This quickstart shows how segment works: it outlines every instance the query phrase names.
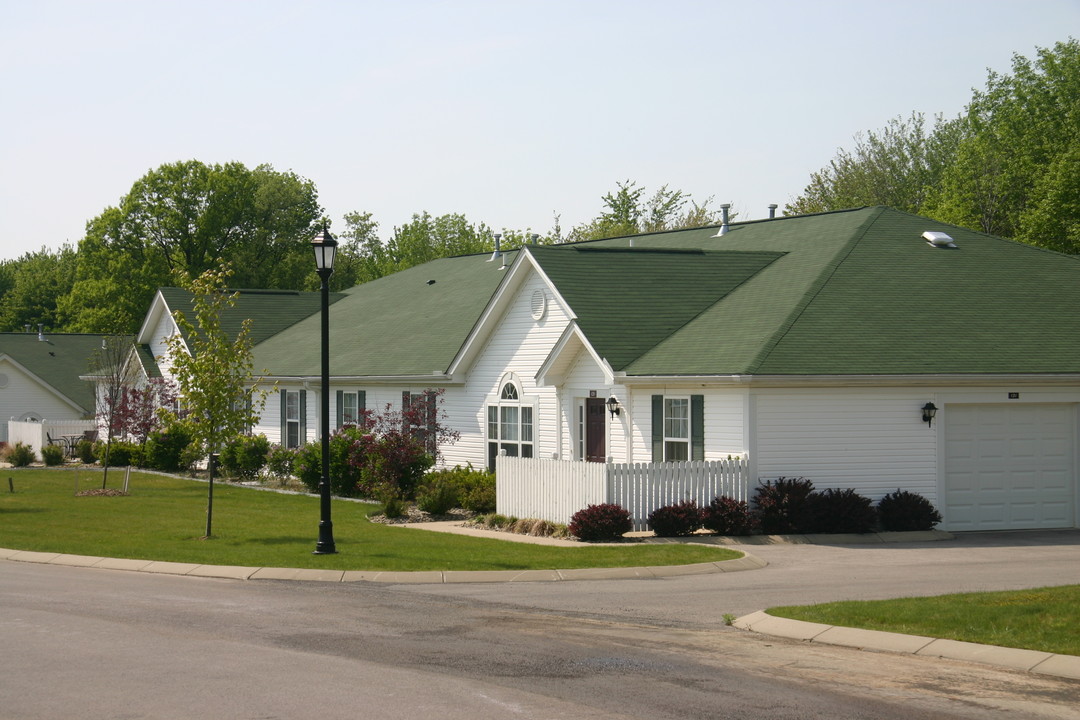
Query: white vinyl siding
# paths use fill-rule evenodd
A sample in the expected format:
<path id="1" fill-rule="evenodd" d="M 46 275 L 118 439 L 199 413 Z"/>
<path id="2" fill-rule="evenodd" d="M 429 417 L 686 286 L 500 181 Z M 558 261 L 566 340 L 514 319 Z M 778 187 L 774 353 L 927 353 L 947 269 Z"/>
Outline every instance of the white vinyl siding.
<path id="1" fill-rule="evenodd" d="M 8 419 L 20 420 L 28 413 L 39 419 L 56 420 L 78 419 L 82 414 L 82 410 L 64 401 L 54 389 L 26 373 L 18 366 L 4 359 L 0 359 L 0 374 L 7 376 L 7 383 L 0 391 L 0 441 L 8 441 Z"/>
<path id="2" fill-rule="evenodd" d="M 632 457 L 627 457 L 625 462 L 650 462 L 652 457 L 652 428 L 651 405 L 653 395 L 688 398 L 692 395 L 702 395 L 704 402 L 703 428 L 704 432 L 704 460 L 722 460 L 730 456 L 741 456 L 747 452 L 746 429 L 745 424 L 747 395 L 745 389 L 728 389 L 704 388 L 700 385 L 689 387 L 674 386 L 634 388 L 629 400 L 620 399 L 623 405 L 629 408 L 633 419 L 632 436 Z M 622 455 L 616 455 L 616 462 L 623 462 Z"/>
<path id="3" fill-rule="evenodd" d="M 447 412 L 459 422 L 455 427 L 462 434 L 457 443 L 444 449 L 444 464 L 450 465 L 471 463 L 479 467 L 487 464 L 488 406 L 497 401 L 508 373 L 513 373 L 522 395 L 533 408 L 533 451 L 536 457 L 549 457 L 558 450 L 558 424 L 556 388 L 536 386 L 535 376 L 568 323 L 568 317 L 542 279 L 534 274 L 521 284 L 468 373 L 468 381 L 464 389 L 447 389 Z M 539 321 L 532 318 L 532 294 L 542 288 L 550 297 L 545 317 Z"/>
<path id="4" fill-rule="evenodd" d="M 755 450 L 750 451 L 757 478 L 806 477 L 818 488 L 851 488 L 875 501 L 899 488 L 918 493 L 937 504 L 937 434 L 922 421 L 920 408 L 927 400 L 927 393 L 918 391 L 900 392 L 832 388 L 820 390 L 794 391 L 761 391 L 754 398 L 757 421 Z"/>

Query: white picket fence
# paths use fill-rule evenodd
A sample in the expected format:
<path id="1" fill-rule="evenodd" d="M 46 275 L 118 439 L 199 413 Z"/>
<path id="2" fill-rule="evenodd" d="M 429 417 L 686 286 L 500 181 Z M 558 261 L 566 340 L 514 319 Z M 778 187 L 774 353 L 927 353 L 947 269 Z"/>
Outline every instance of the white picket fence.
<path id="1" fill-rule="evenodd" d="M 496 503 L 499 514 L 524 518 L 536 518 L 567 524 L 574 513 L 591 504 L 614 503 L 628 510 L 633 518 L 635 530 L 647 530 L 647 518 L 653 510 L 692 498 L 701 506 L 707 506 L 715 496 L 725 495 L 740 500 L 749 500 L 747 461 L 742 457 L 718 461 L 702 461 L 671 463 L 609 464 L 501 456 L 496 459 Z"/>
<path id="2" fill-rule="evenodd" d="M 47 420 L 38 421 L 23 421 L 9 420 L 8 425 L 8 443 L 13 446 L 17 443 L 22 443 L 31 447 L 36 455 L 40 458 L 41 450 L 49 441 L 50 436 L 56 444 L 63 444 L 66 450 L 70 451 L 71 444 L 84 434 L 85 430 L 97 430 L 97 424 L 95 420 Z"/>

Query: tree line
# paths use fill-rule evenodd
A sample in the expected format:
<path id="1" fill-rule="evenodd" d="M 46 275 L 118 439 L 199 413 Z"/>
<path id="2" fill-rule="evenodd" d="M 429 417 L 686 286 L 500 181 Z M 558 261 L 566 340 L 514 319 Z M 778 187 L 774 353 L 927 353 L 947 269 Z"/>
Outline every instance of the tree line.
<path id="1" fill-rule="evenodd" d="M 141 177 L 121 200 L 87 223 L 85 235 L 75 247 L 30 252 L 17 259 L 0 262 L 0 331 L 18 331 L 40 323 L 53 332 L 128 333 L 136 331 L 157 287 L 182 285 L 226 263 L 232 268 L 231 286 L 235 288 L 318 290 L 319 282 L 311 256 L 310 241 L 325 219 L 314 184 L 292 172 L 278 172 L 267 164 L 250 169 L 236 162 L 213 166 L 192 160 L 163 165 Z M 436 258 L 493 251 L 496 232 L 484 223 L 473 223 L 463 215 L 418 213 L 383 240 L 371 212 L 346 213 L 338 236 L 339 248 L 331 281 L 333 291 L 345 289 Z M 717 219 L 707 200 L 697 203 L 689 194 L 663 186 L 651 196 L 635 183 L 628 180 L 601 198 L 605 208 L 598 217 L 563 234 L 557 215 L 552 230 L 542 235 L 527 230 L 501 230 L 501 247 L 509 250 L 528 242 L 550 244 L 709 224 Z"/>
<path id="2" fill-rule="evenodd" d="M 1072 39 L 1038 50 L 1034 60 L 1014 54 L 1011 74 L 989 73 L 985 88 L 976 91 L 962 114 L 950 120 L 937 115 L 930 122 L 921 112 L 892 119 L 882 129 L 857 135 L 854 150 L 841 149 L 828 165 L 813 174 L 803 193 L 786 206 L 785 213 L 800 214 L 879 204 L 1061 252 L 1080 255 L 1080 43 Z"/>
<path id="3" fill-rule="evenodd" d="M 163 165 L 138 180 L 121 200 L 87 223 L 85 235 L 75 247 L 30 252 L 15 260 L 0 262 L 0 331 L 19 331 L 42 322 L 49 331 L 116 333 L 135 331 L 157 287 L 181 284 L 226 261 L 233 268 L 232 287 L 307 290 L 319 288 L 308 244 L 325 219 L 314 184 L 292 172 L 280 172 L 265 164 L 250 170 L 239 162 L 213 166 L 192 160 Z M 990 72 L 984 89 L 975 91 L 964 112 L 952 119 L 915 113 L 888 121 L 884 128 L 857 135 L 854 149 L 842 149 L 785 208 L 785 214 L 802 214 L 870 205 L 883 205 L 1062 252 L 1080 254 L 1080 43 L 1072 39 L 1038 51 L 1034 60 L 1014 54 L 1011 75 Z M 493 251 L 495 230 L 460 214 L 432 215 L 421 211 L 384 238 L 372 213 L 357 211 L 344 215 L 332 287 L 337 291 L 440 257 Z M 719 220 L 708 199 L 698 203 L 688 193 L 664 185 L 651 194 L 629 179 L 601 197 L 601 213 L 564 233 L 556 216 L 551 231 L 536 235 L 535 242 L 550 244 L 715 224 Z M 502 229 L 502 245 L 509 249 L 534 240 L 531 230 Z"/>

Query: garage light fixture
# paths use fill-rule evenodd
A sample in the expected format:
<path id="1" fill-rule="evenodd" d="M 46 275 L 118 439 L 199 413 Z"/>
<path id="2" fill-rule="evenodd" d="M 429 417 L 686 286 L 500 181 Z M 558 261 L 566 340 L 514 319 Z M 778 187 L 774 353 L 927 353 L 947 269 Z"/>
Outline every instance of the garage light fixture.
<path id="1" fill-rule="evenodd" d="M 932 422 L 937 412 L 938 409 L 932 402 L 928 402 L 921 408 L 922 412 L 922 420 L 932 427 Z"/>

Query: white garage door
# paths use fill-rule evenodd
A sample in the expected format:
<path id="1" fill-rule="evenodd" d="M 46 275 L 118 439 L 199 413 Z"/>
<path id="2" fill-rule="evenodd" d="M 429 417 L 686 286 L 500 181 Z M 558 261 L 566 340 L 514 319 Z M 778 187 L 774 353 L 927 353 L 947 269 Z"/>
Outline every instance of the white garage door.
<path id="1" fill-rule="evenodd" d="M 945 528 L 951 530 L 986 530 L 1072 527 L 1075 523 L 1075 404 L 956 405 L 949 404 L 945 413 Z"/>

